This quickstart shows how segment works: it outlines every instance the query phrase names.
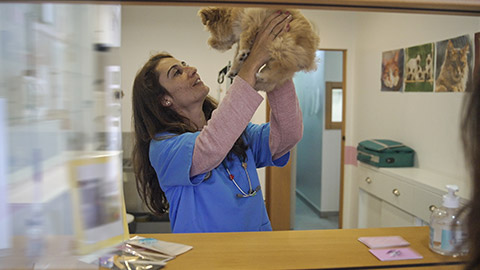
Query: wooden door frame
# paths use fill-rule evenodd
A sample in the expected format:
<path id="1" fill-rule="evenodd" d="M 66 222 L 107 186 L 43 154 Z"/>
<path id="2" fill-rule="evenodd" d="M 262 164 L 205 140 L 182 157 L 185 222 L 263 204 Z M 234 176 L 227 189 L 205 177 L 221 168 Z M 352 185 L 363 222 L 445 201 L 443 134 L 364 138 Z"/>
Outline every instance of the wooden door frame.
<path id="1" fill-rule="evenodd" d="M 291 173 L 292 175 L 291 159 L 286 166 L 281 168 L 277 167 L 267 167 L 265 180 L 266 190 L 266 198 L 265 202 L 272 226 L 273 230 L 290 230 L 291 226 L 290 222 L 291 218 L 291 180 L 292 182 Z M 339 214 L 338 227 L 343 228 L 343 211 L 344 189 L 344 165 L 345 151 L 346 107 L 346 92 L 347 94 L 346 81 L 347 53 L 347 49 L 323 49 L 321 48 L 317 50 L 330 51 L 341 51 L 343 56 L 342 77 L 343 92 L 342 107 L 341 149 L 339 199 Z M 270 121 L 270 107 L 267 99 L 266 120 Z"/>

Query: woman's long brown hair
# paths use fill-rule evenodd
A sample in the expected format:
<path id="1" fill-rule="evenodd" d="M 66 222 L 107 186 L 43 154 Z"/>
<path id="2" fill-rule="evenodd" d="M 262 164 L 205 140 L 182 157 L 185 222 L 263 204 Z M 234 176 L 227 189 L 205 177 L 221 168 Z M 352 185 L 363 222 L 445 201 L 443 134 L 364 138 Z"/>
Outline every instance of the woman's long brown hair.
<path id="1" fill-rule="evenodd" d="M 157 215 L 162 215 L 166 213 L 169 206 L 165 195 L 159 184 L 155 170 L 150 164 L 149 153 L 149 147 L 151 140 L 160 140 L 157 134 L 162 132 L 166 132 L 176 134 L 181 134 L 187 132 L 196 132 L 198 129 L 188 118 L 184 117 L 168 107 L 161 106 L 159 99 L 168 93 L 166 89 L 159 83 L 159 74 L 156 70 L 158 63 L 163 59 L 173 57 L 167 53 L 160 53 L 151 57 L 137 74 L 134 81 L 133 87 L 132 100 L 134 135 L 134 143 L 132 159 L 138 193 L 150 211 Z M 203 104 L 203 111 L 207 120 L 210 119 L 213 111 L 217 106 L 217 102 L 208 95 Z M 247 146 L 240 136 L 233 146 L 230 152 L 238 156 L 246 157 L 246 152 Z"/>
<path id="2" fill-rule="evenodd" d="M 480 269 L 480 68 L 477 67 L 474 71 L 474 76 L 475 80 L 473 92 L 466 94 L 466 100 L 463 113 L 462 126 L 462 138 L 466 160 L 470 170 L 470 174 L 473 184 L 472 197 L 466 208 L 462 209 L 467 212 L 467 218 L 466 222 L 468 233 L 467 242 L 470 256 L 465 269 L 471 270 Z"/>

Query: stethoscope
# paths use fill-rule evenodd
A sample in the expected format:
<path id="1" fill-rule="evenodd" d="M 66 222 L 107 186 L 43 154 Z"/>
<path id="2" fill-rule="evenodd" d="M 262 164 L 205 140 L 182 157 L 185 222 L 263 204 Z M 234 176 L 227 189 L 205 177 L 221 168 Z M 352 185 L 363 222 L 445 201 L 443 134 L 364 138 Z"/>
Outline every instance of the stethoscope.
<path id="1" fill-rule="evenodd" d="M 244 170 L 246 174 L 249 186 L 249 188 L 248 192 L 246 192 L 239 186 L 235 180 L 234 176 L 230 171 L 227 166 L 225 160 L 222 163 L 222 164 L 226 170 L 227 173 L 229 178 L 241 193 L 236 194 L 236 197 L 241 198 L 246 198 L 255 196 L 260 189 L 261 189 L 260 185 L 253 189 L 252 188 L 251 180 L 247 169 L 247 163 L 244 161 L 242 161 L 242 167 Z"/>

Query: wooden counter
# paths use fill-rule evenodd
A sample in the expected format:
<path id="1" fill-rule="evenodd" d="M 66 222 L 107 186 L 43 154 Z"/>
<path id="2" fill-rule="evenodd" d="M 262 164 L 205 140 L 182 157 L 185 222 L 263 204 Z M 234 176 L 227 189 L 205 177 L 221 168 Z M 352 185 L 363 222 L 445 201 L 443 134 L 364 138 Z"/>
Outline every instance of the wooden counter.
<path id="1" fill-rule="evenodd" d="M 247 232 L 239 233 L 187 234 L 140 234 L 140 236 L 156 238 L 160 240 L 179 243 L 193 246 L 193 249 L 168 262 L 165 269 L 306 269 L 386 269 L 390 268 L 399 269 L 462 269 L 462 259 L 442 256 L 432 252 L 428 247 L 429 235 L 429 227 L 403 227 L 395 228 L 355 229 L 302 231 Z M 390 235 L 399 235 L 411 243 L 410 247 L 422 255 L 424 259 L 382 262 L 368 252 L 368 248 L 357 240 L 360 236 L 388 236 Z"/>
<path id="2" fill-rule="evenodd" d="M 402 227 L 396 228 L 291 231 L 191 234 L 140 234 L 140 236 L 156 238 L 165 241 L 191 245 L 193 249 L 166 263 L 166 270 L 211 269 L 387 269 L 391 268 L 408 270 L 419 269 L 459 270 L 463 268 L 462 258 L 455 258 L 438 255 L 429 250 L 428 246 L 429 232 L 428 227 Z M 410 247 L 422 255 L 424 259 L 382 262 L 368 252 L 368 248 L 357 240 L 360 236 L 389 236 L 398 234 L 411 243 Z M 34 265 L 40 269 L 61 270 L 71 269 L 94 270 L 97 266 L 80 262 L 71 253 L 70 237 L 64 236 L 48 237 L 43 253 L 44 257 Z M 15 243 L 15 250 L 8 250 L 0 254 L 0 270 L 6 269 L 10 270 L 15 269 L 22 270 L 35 268 L 25 257 L 25 241 L 17 237 Z"/>

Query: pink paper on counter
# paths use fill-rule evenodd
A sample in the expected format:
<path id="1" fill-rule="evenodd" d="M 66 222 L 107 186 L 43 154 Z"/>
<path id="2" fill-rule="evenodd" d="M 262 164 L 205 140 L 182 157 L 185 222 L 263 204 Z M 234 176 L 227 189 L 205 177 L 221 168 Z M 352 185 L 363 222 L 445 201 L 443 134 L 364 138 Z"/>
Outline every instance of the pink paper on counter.
<path id="1" fill-rule="evenodd" d="M 398 248 L 376 249 L 370 249 L 369 251 L 381 261 L 407 260 L 412 259 L 421 259 L 424 257 L 419 254 L 410 248 L 406 247 L 408 248 Z"/>
<path id="2" fill-rule="evenodd" d="M 404 239 L 400 236 L 378 236 L 376 237 L 359 237 L 358 240 L 367 246 L 372 249 L 387 248 L 397 247 L 408 246 L 409 242 Z"/>

